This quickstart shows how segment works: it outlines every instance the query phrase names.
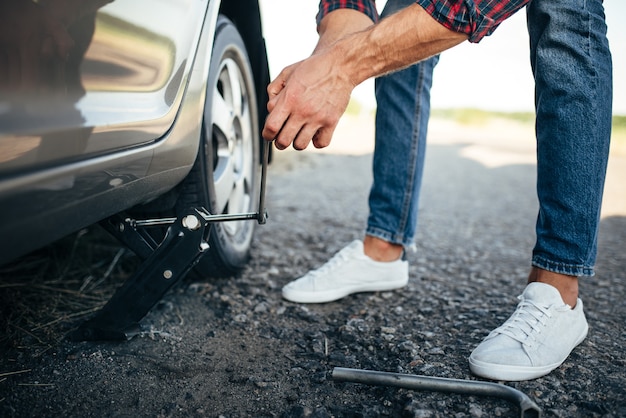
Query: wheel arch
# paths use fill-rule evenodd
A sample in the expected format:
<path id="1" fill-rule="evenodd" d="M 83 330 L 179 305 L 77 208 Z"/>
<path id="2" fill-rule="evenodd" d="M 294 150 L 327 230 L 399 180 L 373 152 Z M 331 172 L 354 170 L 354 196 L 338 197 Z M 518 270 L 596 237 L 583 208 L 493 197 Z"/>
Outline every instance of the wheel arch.
<path id="1" fill-rule="evenodd" d="M 206 76 L 209 71 L 215 33 L 219 16 L 222 15 L 226 17 L 234 24 L 242 38 L 247 51 L 254 83 L 254 90 L 257 101 L 256 107 L 258 118 L 259 145 L 261 150 L 264 141 L 260 134 L 263 128 L 264 122 L 268 113 L 266 104 L 268 100 L 267 87 L 270 81 L 269 67 L 263 34 L 261 16 L 258 0 L 208 0 L 203 39 L 204 45 L 200 45 L 196 56 L 190 84 L 187 88 L 194 92 L 193 97 L 205 101 Z M 180 184 L 168 192 L 149 201 L 142 202 L 135 209 L 142 211 L 158 211 L 170 209 L 175 201 L 179 193 Z M 196 147 L 191 151 L 190 147 L 183 147 L 192 165 L 200 148 Z M 261 164 L 263 156 L 259 154 L 259 164 Z"/>

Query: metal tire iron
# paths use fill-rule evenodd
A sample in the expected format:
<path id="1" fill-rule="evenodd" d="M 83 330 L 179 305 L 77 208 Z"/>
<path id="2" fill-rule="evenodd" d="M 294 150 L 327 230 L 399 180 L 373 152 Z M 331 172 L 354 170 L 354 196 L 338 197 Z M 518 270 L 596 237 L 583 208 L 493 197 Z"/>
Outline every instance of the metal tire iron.
<path id="1" fill-rule="evenodd" d="M 396 373 L 355 369 L 335 367 L 332 372 L 333 380 L 371 385 L 399 387 L 407 389 L 432 391 L 501 398 L 518 405 L 521 418 L 540 418 L 542 414 L 541 409 L 525 394 L 509 386 L 496 383 L 468 380 L 433 377 Z"/>
<path id="2" fill-rule="evenodd" d="M 137 271 L 127 280 L 92 318 L 86 321 L 68 335 L 69 339 L 76 341 L 127 340 L 141 332 L 140 321 L 159 300 L 194 267 L 209 248 L 205 231 L 210 223 L 232 221 L 256 220 L 260 224 L 266 224 L 265 198 L 267 167 L 269 162 L 270 142 L 264 141 L 259 203 L 258 212 L 237 214 L 210 214 L 205 208 L 190 208 L 175 218 L 159 218 L 138 220 L 115 215 L 101 222 L 102 226 L 143 260 Z M 144 228 L 169 225 L 164 239 L 158 244 Z"/>

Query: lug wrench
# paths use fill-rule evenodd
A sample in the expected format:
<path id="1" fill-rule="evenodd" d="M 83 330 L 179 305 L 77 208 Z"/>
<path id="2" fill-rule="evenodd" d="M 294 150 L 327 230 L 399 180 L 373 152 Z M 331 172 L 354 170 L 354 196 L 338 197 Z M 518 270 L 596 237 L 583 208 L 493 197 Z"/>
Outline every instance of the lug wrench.
<path id="1" fill-rule="evenodd" d="M 540 418 L 542 413 L 540 408 L 525 394 L 509 386 L 487 382 L 423 376 L 386 372 L 335 367 L 332 372 L 332 380 L 383 386 L 391 386 L 416 390 L 424 390 L 471 395 L 497 397 L 518 404 L 521 418 Z"/>
<path id="2" fill-rule="evenodd" d="M 258 212 L 234 214 L 211 214 L 203 208 L 200 208 L 199 213 L 206 223 L 232 221 L 255 220 L 260 224 L 265 224 L 268 216 L 265 206 L 265 200 L 267 173 L 267 168 L 269 164 L 269 154 L 271 141 L 263 140 L 264 144 L 262 165 L 261 170 L 260 191 Z M 171 225 L 176 222 L 177 217 L 166 217 L 164 218 L 158 218 L 138 220 L 128 219 L 133 228 L 148 227 Z"/>

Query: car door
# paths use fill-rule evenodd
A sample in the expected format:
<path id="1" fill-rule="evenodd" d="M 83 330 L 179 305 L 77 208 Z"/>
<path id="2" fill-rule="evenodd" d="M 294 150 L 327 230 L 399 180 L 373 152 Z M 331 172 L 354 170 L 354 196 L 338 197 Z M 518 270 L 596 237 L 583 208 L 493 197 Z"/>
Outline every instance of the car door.
<path id="1" fill-rule="evenodd" d="M 208 1 L 176 0 L 86 0 L 80 2 L 49 0 L 34 2 L 10 0 L 1 5 L 0 56 L 0 125 L 0 176 L 32 172 L 40 168 L 48 168 L 150 143 L 163 136 L 174 120 L 199 37 Z M 135 164 L 135 170 L 145 170 L 144 164 Z"/>

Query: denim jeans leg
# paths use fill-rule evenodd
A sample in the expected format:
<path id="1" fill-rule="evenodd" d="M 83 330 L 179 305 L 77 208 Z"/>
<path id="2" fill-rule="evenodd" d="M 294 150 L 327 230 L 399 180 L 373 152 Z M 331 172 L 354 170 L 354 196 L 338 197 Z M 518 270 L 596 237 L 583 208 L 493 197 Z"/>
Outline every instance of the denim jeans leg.
<path id="1" fill-rule="evenodd" d="M 430 112 L 430 90 L 432 83 L 432 74 L 439 57 L 433 57 L 427 60 L 400 71 L 376 79 L 376 91 L 377 105 L 375 137 L 376 141 L 373 162 L 373 182 L 369 197 L 369 213 L 366 234 L 408 247 L 413 246 L 417 221 L 418 203 L 423 169 L 428 121 Z"/>
<path id="2" fill-rule="evenodd" d="M 612 70 L 611 55 L 607 39 L 604 12 L 601 0 L 533 0 L 528 7 L 527 13 L 531 52 L 531 64 L 535 80 L 536 127 L 537 143 L 537 190 L 540 207 L 536 225 L 536 244 L 533 250 L 532 264 L 537 267 L 558 273 L 576 276 L 592 276 L 594 272 L 601 204 L 609 150 L 612 110 Z"/>

